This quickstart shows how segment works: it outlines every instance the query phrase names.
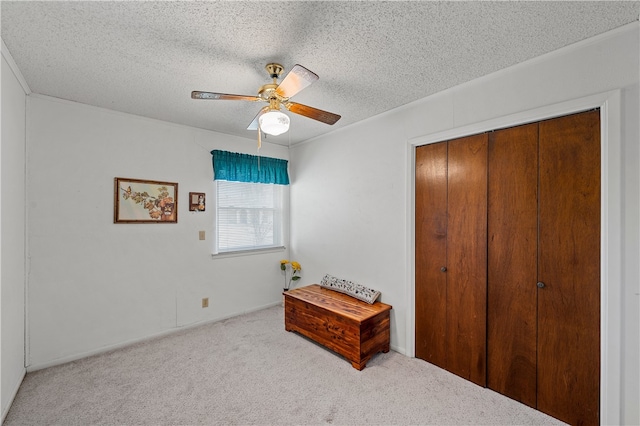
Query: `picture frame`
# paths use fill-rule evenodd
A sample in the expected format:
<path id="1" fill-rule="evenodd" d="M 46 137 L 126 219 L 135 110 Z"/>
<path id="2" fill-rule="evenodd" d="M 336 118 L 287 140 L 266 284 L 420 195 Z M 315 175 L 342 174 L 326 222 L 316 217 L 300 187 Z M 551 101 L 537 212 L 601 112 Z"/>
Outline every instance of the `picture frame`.
<path id="1" fill-rule="evenodd" d="M 143 224 L 152 223 L 177 223 L 178 217 L 178 183 L 117 177 L 114 180 L 114 223 L 122 223 L 126 224 L 139 223 Z"/>
<path id="2" fill-rule="evenodd" d="M 201 192 L 189 192 L 189 211 L 204 212 L 206 207 L 206 194 Z"/>

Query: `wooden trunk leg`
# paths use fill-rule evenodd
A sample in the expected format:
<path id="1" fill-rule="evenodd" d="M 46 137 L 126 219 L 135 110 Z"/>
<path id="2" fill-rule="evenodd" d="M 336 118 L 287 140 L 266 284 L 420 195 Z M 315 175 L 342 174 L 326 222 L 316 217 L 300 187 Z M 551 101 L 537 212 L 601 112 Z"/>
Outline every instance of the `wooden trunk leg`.
<path id="1" fill-rule="evenodd" d="M 360 371 L 364 369 L 366 365 L 366 361 L 361 363 L 356 362 L 352 361 L 351 364 L 353 367 L 354 368 Z"/>

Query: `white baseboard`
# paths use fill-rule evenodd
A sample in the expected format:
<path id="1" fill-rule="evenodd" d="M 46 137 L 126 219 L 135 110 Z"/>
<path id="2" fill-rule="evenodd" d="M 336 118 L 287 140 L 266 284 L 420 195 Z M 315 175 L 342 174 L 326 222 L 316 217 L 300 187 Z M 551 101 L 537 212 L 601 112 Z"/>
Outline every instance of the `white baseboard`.
<path id="1" fill-rule="evenodd" d="M 407 356 L 405 348 L 399 347 L 394 345 L 390 345 L 390 350 L 392 350 L 401 354 L 405 356 Z"/>
<path id="2" fill-rule="evenodd" d="M 24 369 L 21 377 L 16 384 L 14 388 L 10 399 L 6 407 L 3 407 L 1 420 L 0 424 L 3 424 L 16 396 L 25 377 L 27 372 L 26 369 Z"/>
<path id="3" fill-rule="evenodd" d="M 281 306 L 282 301 L 278 301 L 228 315 L 184 325 L 179 326 L 143 337 L 129 340 L 115 344 L 106 346 L 93 350 L 67 356 L 43 363 L 34 364 L 27 366 L 26 372 L 31 372 L 55 366 L 64 364 L 91 356 L 97 355 L 126 347 L 138 343 L 159 338 L 178 332 L 186 330 L 207 324 L 221 321 L 248 313 L 254 312 L 275 306 Z"/>

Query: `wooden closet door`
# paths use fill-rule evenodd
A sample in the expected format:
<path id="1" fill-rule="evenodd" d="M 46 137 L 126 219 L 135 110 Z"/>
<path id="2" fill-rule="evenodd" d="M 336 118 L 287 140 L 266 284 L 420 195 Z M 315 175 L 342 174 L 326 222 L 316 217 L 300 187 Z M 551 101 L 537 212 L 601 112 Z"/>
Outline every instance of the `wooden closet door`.
<path id="1" fill-rule="evenodd" d="M 538 409 L 570 424 L 599 424 L 600 335 L 600 127 L 598 110 L 540 122 L 539 173 L 539 249 L 538 280 L 545 285 L 538 291 Z"/>
<path id="2" fill-rule="evenodd" d="M 415 207 L 415 336 L 416 356 L 442 368 L 446 368 L 446 273 L 440 270 L 446 265 L 447 206 L 447 142 L 416 147 Z"/>
<path id="3" fill-rule="evenodd" d="M 481 386 L 486 386 L 486 339 L 487 225 L 487 163 L 488 137 L 486 133 L 458 139 L 448 142 L 448 216 L 447 239 L 447 293 L 446 297 L 447 313 L 447 348 L 446 352 L 447 362 L 446 369 Z"/>
<path id="4" fill-rule="evenodd" d="M 538 213 L 537 209 L 538 141 L 538 123 L 491 132 L 489 137 L 488 234 L 488 294 L 487 387 L 532 407 L 536 407 L 537 281 L 537 253 Z"/>
<path id="5" fill-rule="evenodd" d="M 482 386 L 486 386 L 486 286 L 487 166 L 488 136 L 483 134 L 458 139 L 444 143 L 423 146 L 416 149 L 416 356 L 432 363 Z"/>

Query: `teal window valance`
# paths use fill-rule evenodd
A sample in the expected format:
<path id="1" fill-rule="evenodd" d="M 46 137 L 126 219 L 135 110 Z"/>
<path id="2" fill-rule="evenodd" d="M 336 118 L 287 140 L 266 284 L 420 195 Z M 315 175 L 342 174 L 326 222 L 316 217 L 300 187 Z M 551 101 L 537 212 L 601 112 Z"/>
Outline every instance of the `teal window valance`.
<path id="1" fill-rule="evenodd" d="M 289 181 L 287 165 L 289 161 L 281 159 L 244 154 L 218 150 L 211 151 L 214 171 L 214 180 L 221 180 L 241 182 L 259 183 L 288 185 Z"/>

